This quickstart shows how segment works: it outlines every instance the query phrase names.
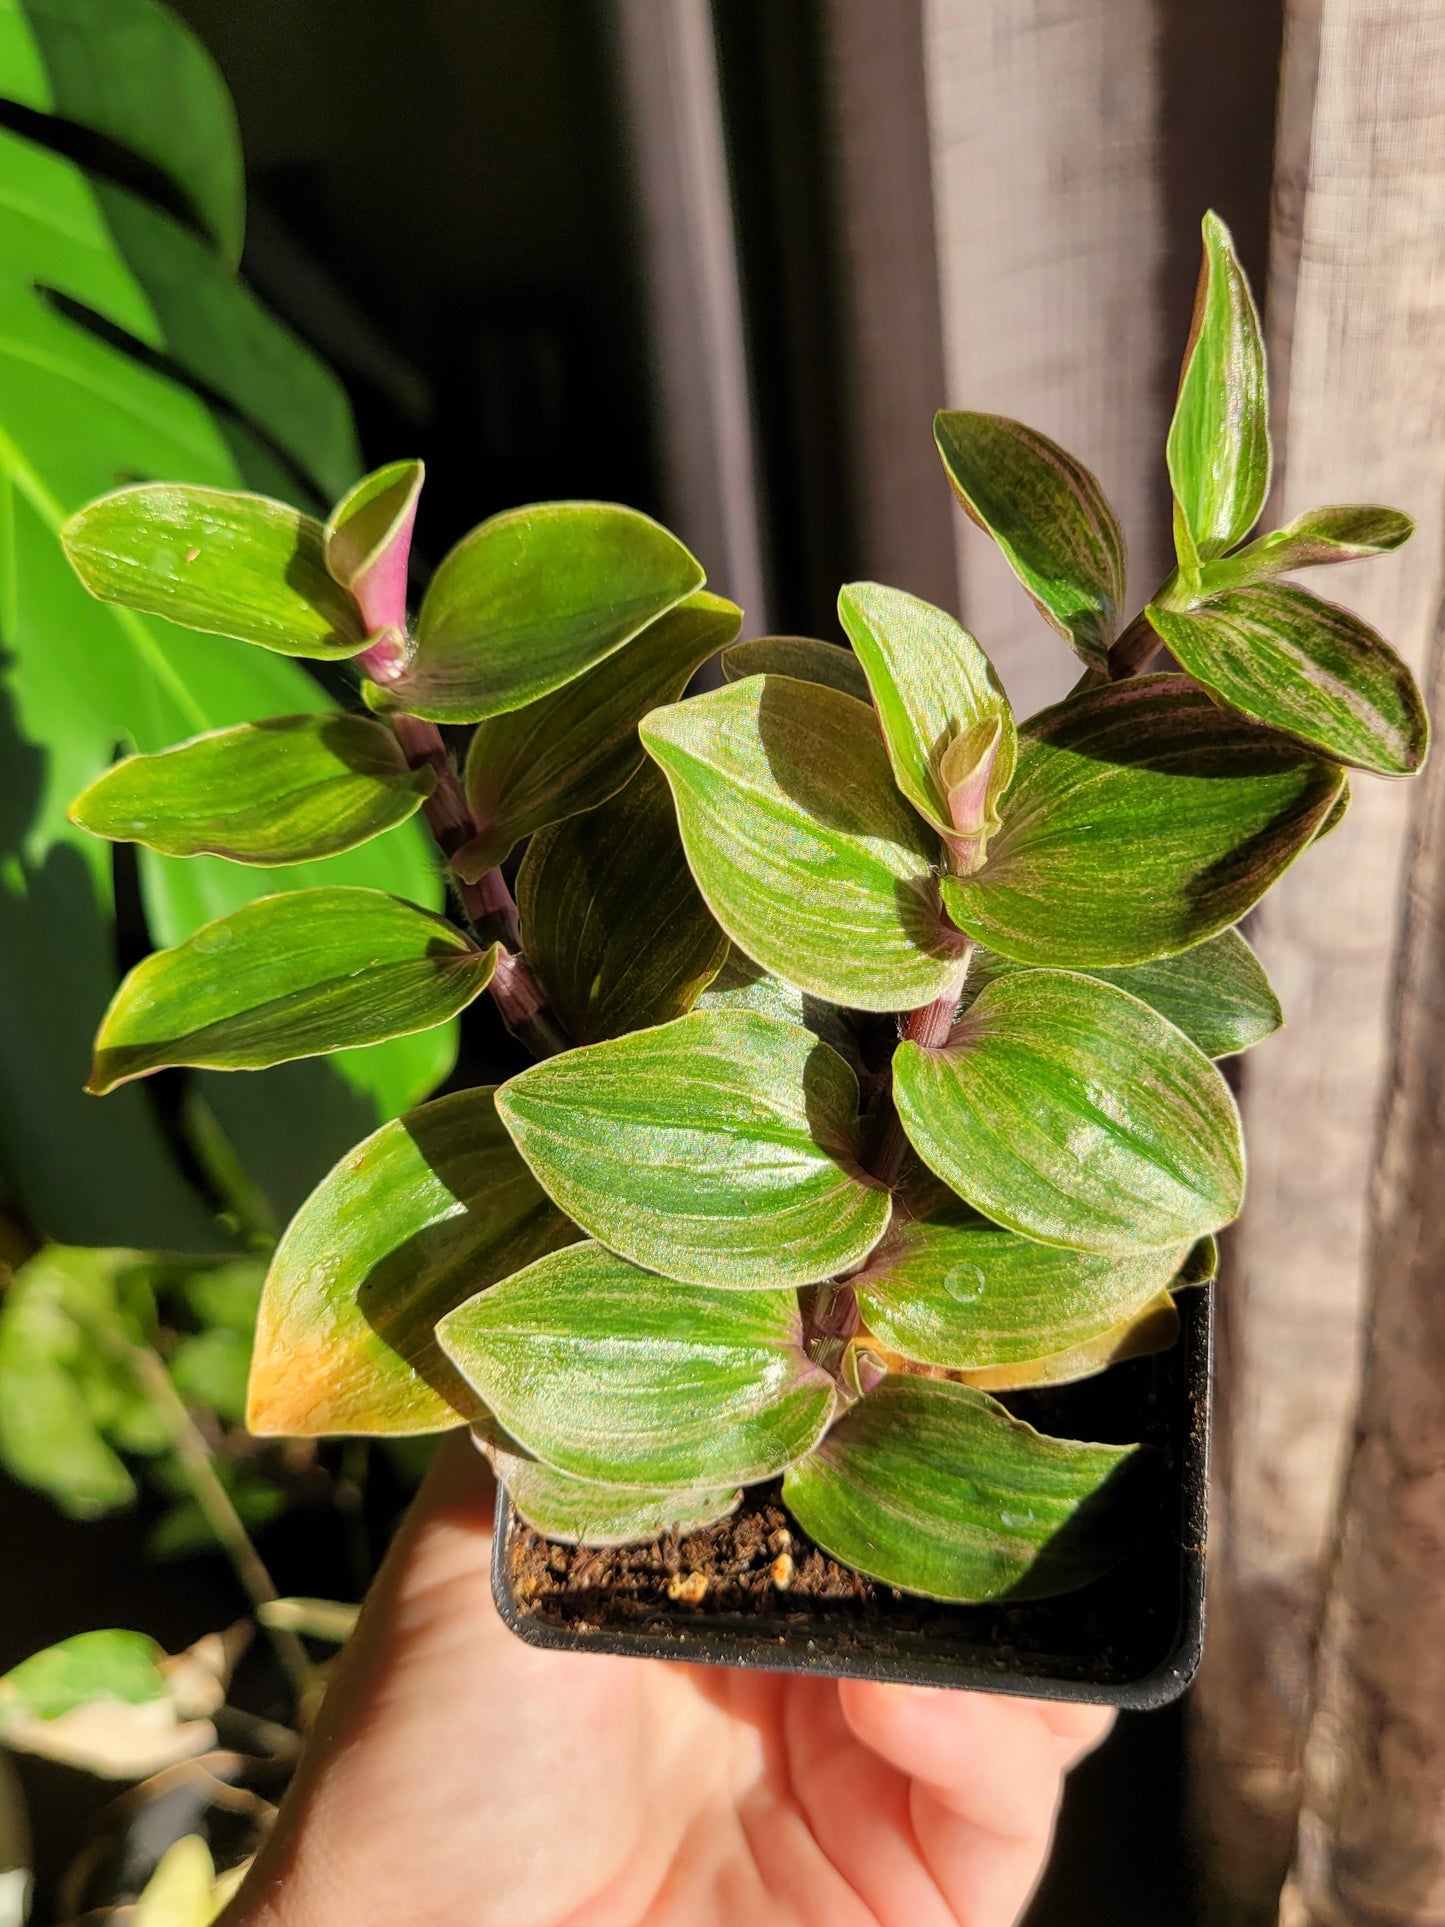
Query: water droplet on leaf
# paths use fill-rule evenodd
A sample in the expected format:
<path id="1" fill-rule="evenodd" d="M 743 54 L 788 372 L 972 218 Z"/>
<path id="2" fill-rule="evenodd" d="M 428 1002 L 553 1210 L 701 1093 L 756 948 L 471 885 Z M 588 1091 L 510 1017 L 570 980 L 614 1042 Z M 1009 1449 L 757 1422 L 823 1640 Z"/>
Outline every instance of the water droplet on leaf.
<path id="1" fill-rule="evenodd" d="M 971 1304 L 976 1302 L 984 1295 L 986 1284 L 984 1273 L 978 1266 L 970 1263 L 959 1263 L 944 1273 L 943 1286 L 948 1295 L 960 1304 Z"/>

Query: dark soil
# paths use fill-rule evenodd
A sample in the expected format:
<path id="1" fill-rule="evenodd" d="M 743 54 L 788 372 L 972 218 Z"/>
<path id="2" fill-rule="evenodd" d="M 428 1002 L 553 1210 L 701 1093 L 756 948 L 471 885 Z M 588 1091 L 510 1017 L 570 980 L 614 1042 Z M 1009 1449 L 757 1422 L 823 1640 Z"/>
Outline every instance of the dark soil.
<path id="1" fill-rule="evenodd" d="M 646 1615 L 658 1607 L 756 1614 L 786 1610 L 793 1601 L 844 1602 L 855 1608 L 869 1605 L 880 1595 L 901 1598 L 843 1566 L 811 1544 L 783 1507 L 775 1485 L 748 1490 L 738 1511 L 709 1528 L 620 1548 L 590 1549 L 553 1544 L 528 1527 L 518 1526 L 514 1546 L 513 1582 L 520 1602 L 536 1609 L 556 1600 L 574 1620 L 591 1606 L 606 1617 Z"/>

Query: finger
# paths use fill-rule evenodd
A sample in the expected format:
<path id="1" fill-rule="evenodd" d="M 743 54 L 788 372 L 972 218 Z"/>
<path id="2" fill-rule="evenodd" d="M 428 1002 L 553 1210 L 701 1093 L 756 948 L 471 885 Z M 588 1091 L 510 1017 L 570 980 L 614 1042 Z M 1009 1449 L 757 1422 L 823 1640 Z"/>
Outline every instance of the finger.
<path id="1" fill-rule="evenodd" d="M 1098 1748 L 1112 1730 L 1117 1716 L 1114 1708 L 1066 1702 L 1036 1701 L 1033 1706 L 1065 1745 L 1067 1766 L 1072 1767 Z"/>
<path id="2" fill-rule="evenodd" d="M 1034 1838 L 1006 1838 L 975 1826 L 949 1809 L 931 1788 L 915 1782 L 911 1806 L 912 1832 L 922 1859 L 950 1907 L 956 1927 L 1016 1927 L 1040 1881 L 1048 1859 L 1053 1835 L 1053 1815 Z"/>
<path id="3" fill-rule="evenodd" d="M 859 1739 L 879 1756 L 926 1786 L 958 1817 L 1001 1838 L 1035 1841 L 1051 1827 L 1069 1747 L 1035 1701 L 860 1681 L 846 1681 L 839 1688 L 844 1716 Z"/>
<path id="4" fill-rule="evenodd" d="M 1108 1730 L 1109 1712 L 1050 1703 L 849 1681 L 839 1691 L 846 1720 L 863 1743 L 913 1779 L 911 1810 L 913 1833 L 924 1861 L 962 1927 L 1014 1927 L 1046 1865 L 1066 1767 Z"/>

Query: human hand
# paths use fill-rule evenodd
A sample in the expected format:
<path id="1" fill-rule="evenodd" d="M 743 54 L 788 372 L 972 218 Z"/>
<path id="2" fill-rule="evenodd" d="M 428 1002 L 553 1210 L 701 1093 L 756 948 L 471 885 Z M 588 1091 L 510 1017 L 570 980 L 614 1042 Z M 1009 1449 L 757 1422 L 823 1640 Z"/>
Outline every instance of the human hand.
<path id="1" fill-rule="evenodd" d="M 221 1927 L 1004 1927 L 1023 1910 L 1046 1860 L 1065 1771 L 1103 1738 L 1112 1716 L 1096 1708 L 923 1689 L 539 1651 L 503 1628 L 490 1592 L 491 1511 L 486 1467 L 464 1437 L 447 1441 L 379 1576 L 332 1687 L 280 1823 Z"/>

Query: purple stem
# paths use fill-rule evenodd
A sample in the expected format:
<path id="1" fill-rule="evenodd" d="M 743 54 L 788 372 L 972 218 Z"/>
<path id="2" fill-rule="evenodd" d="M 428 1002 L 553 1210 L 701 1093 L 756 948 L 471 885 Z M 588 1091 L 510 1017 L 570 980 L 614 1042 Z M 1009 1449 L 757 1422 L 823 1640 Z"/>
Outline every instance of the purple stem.
<path id="1" fill-rule="evenodd" d="M 909 1013 L 902 1029 L 900 1041 L 911 1041 L 926 1049 L 941 1049 L 946 1045 L 953 1028 L 974 945 L 969 944 L 960 961 L 960 967 L 950 988 L 936 1000 Z M 891 1189 L 899 1182 L 910 1148 L 892 1097 L 890 1090 L 876 1121 L 871 1149 L 865 1167 L 877 1181 Z"/>
<path id="2" fill-rule="evenodd" d="M 1141 611 L 1130 623 L 1116 641 L 1109 652 L 1108 679 L 1116 681 L 1125 679 L 1142 670 L 1164 645 Z"/>
<path id="3" fill-rule="evenodd" d="M 465 913 L 482 945 L 498 940 L 502 946 L 489 989 L 507 1027 L 540 1059 L 569 1048 L 569 1041 L 548 1014 L 546 1001 L 528 965 L 519 954 L 520 934 L 516 903 L 500 869 L 495 867 L 474 884 L 451 874 Z M 401 712 L 389 719 L 411 768 L 430 767 L 437 781 L 423 808 L 434 837 L 447 862 L 477 831 L 447 749 L 435 723 Z"/>

